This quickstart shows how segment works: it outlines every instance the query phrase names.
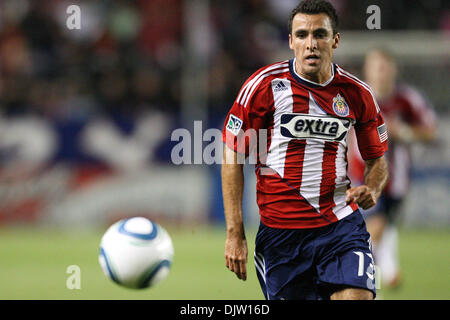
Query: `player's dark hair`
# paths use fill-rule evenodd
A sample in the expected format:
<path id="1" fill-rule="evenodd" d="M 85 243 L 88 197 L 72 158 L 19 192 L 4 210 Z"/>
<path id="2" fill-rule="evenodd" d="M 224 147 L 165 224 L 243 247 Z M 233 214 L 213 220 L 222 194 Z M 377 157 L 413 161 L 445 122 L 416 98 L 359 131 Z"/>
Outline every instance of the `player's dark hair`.
<path id="1" fill-rule="evenodd" d="M 292 23 L 294 18 L 296 14 L 300 13 L 307 14 L 317 14 L 324 13 L 329 16 L 332 26 L 334 36 L 338 31 L 338 17 L 335 9 L 331 3 L 327 1 L 323 0 L 303 0 L 297 7 L 292 10 L 288 23 L 288 30 L 291 35 L 292 31 Z"/>

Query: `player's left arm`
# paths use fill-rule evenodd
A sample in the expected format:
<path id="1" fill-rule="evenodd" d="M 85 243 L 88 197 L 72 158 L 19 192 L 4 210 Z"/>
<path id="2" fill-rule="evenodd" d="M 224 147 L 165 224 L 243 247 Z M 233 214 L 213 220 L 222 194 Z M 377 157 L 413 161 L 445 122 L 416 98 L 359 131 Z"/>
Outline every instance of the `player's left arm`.
<path id="1" fill-rule="evenodd" d="M 355 202 L 364 209 L 368 209 L 372 207 L 377 203 L 382 191 L 386 185 L 388 178 L 388 168 L 386 160 L 384 156 L 378 158 L 369 160 L 365 160 L 364 185 L 348 189 L 346 193 L 346 199 L 347 203 Z"/>
<path id="2" fill-rule="evenodd" d="M 368 209 L 375 206 L 388 180 L 388 166 L 384 155 L 388 148 L 388 137 L 386 125 L 374 96 L 371 91 L 365 88 L 360 90 L 358 96 L 360 103 L 356 102 L 354 105 L 356 118 L 355 131 L 357 137 L 358 147 L 361 155 L 365 162 L 364 177 L 364 184 L 360 186 L 348 189 L 346 193 L 346 199 L 347 203 L 355 202 L 364 209 Z"/>

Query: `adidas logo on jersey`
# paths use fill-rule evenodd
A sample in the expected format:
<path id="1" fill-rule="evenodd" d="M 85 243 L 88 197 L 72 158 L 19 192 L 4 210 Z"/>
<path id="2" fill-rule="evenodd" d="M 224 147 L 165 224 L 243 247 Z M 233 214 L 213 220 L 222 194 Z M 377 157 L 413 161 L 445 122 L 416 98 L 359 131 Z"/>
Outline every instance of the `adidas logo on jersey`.
<path id="1" fill-rule="evenodd" d="M 324 115 L 322 116 L 318 116 L 306 114 L 283 114 L 281 117 L 281 134 L 285 137 L 289 138 L 304 139 L 313 138 L 334 141 L 342 141 L 345 137 L 351 126 L 351 120 L 346 118 L 338 118 L 331 116 Z"/>
<path id="2" fill-rule="evenodd" d="M 276 92 L 283 91 L 288 89 L 286 85 L 282 82 L 284 81 L 279 81 L 275 86 L 273 90 Z"/>

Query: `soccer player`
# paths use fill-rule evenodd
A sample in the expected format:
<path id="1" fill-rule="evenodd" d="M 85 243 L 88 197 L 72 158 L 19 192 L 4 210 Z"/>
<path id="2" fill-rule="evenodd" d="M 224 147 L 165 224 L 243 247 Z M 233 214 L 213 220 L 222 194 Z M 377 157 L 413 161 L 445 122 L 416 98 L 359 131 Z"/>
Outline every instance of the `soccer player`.
<path id="1" fill-rule="evenodd" d="M 387 148 L 386 128 L 379 108 L 370 87 L 332 62 L 333 52 L 339 45 L 338 20 L 335 9 L 328 1 L 305 0 L 292 11 L 289 21 L 289 45 L 294 54 L 293 59 L 272 64 L 258 70 L 245 82 L 228 114 L 223 128 L 224 160 L 222 167 L 222 182 L 226 227 L 225 256 L 226 267 L 240 279 L 246 280 L 248 251 L 243 223 L 242 198 L 244 181 L 242 155 L 247 156 L 260 146 L 256 153 L 257 197 L 261 221 L 256 240 L 254 259 L 259 281 L 266 299 L 373 299 L 375 295 L 374 267 L 370 245 L 370 237 L 358 207 L 367 209 L 375 205 L 387 181 L 388 171 L 384 154 Z M 347 175 L 346 136 L 352 125 L 355 129 L 360 151 L 365 163 L 364 185 L 351 188 Z"/>
<path id="2" fill-rule="evenodd" d="M 394 57 L 390 52 L 382 48 L 374 48 L 366 54 L 363 69 L 365 79 L 373 90 L 386 121 L 389 138 L 389 150 L 386 154 L 389 170 L 389 179 L 380 199 L 376 206 L 363 213 L 366 218 L 367 228 L 371 236 L 375 263 L 381 269 L 381 281 L 386 287 L 396 288 L 400 282 L 400 276 L 398 256 L 398 242 L 395 221 L 401 206 L 407 194 L 410 183 L 410 147 L 412 143 L 428 142 L 434 139 L 436 126 L 435 115 L 432 107 L 417 90 L 397 81 L 398 67 Z M 363 174 L 361 167 L 362 160 L 357 149 L 349 147 L 349 161 L 350 167 L 355 169 L 352 173 L 355 179 L 361 181 Z"/>

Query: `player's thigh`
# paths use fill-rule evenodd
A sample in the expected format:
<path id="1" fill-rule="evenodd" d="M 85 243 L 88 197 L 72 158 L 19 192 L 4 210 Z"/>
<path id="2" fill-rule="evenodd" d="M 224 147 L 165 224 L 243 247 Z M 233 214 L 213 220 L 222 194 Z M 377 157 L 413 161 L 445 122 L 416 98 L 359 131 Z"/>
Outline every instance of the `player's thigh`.
<path id="1" fill-rule="evenodd" d="M 354 292 L 353 288 L 371 292 L 374 297 L 376 293 L 375 272 L 375 267 L 372 254 L 368 243 L 366 247 L 361 243 L 353 248 L 345 252 L 336 253 L 334 256 L 329 258 L 326 262 L 322 262 L 318 267 L 318 279 L 320 286 L 326 288 L 330 296 L 337 292 L 344 290 L 346 294 L 350 294 Z M 359 293 L 359 290 L 354 291 Z"/>
<path id="2" fill-rule="evenodd" d="M 358 212 L 336 223 L 331 231 L 322 236 L 317 242 L 320 246 L 317 268 L 318 282 L 321 287 L 328 291 L 330 296 L 341 289 L 346 288 L 357 288 L 371 291 L 375 297 L 375 267 L 370 242 L 370 236 L 366 229 L 364 220 Z"/>
<path id="3" fill-rule="evenodd" d="M 309 232 L 300 230 L 278 229 L 271 228 L 261 225 L 256 238 L 255 249 L 255 265 L 258 278 L 262 290 L 266 299 L 273 300 L 292 300 L 317 299 L 315 276 L 315 271 L 313 265 L 314 249 L 314 245 L 309 236 Z"/>
<path id="4" fill-rule="evenodd" d="M 344 288 L 342 289 L 337 291 L 333 293 L 330 297 L 331 300 L 373 300 L 374 298 L 374 294 L 369 290 L 358 288 Z"/>
<path id="5" fill-rule="evenodd" d="M 263 292 L 266 299 L 271 300 L 314 300 L 323 299 L 319 292 L 317 287 L 313 270 L 311 269 L 305 271 L 300 274 L 296 274 L 298 271 L 288 271 L 293 276 L 292 279 L 286 279 L 286 269 L 281 266 L 277 266 L 271 270 L 268 275 L 264 278 L 258 274 L 258 278 Z"/>

